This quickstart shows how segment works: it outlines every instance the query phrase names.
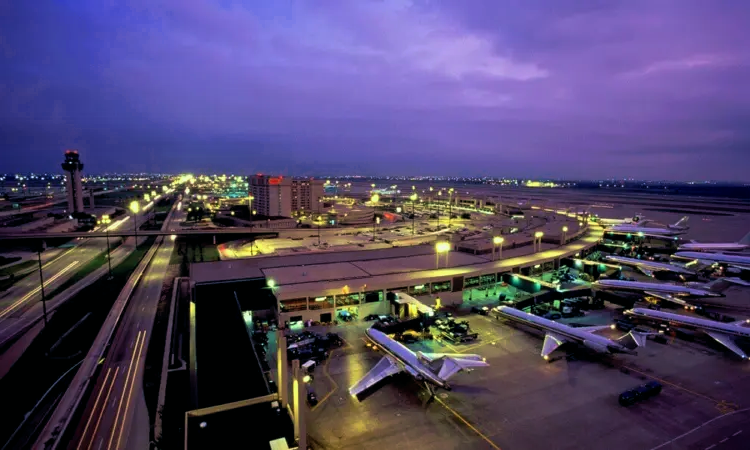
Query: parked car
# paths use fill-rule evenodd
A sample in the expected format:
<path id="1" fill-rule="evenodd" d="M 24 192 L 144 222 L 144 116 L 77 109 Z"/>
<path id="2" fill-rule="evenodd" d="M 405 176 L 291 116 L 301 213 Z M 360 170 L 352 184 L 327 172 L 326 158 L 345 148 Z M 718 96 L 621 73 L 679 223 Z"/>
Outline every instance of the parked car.
<path id="1" fill-rule="evenodd" d="M 486 306 L 474 306 L 471 308 L 471 312 L 476 313 L 481 315 L 485 315 L 485 316 L 489 314 L 490 308 Z"/>
<path id="2" fill-rule="evenodd" d="M 314 407 L 318 404 L 318 400 L 317 396 L 314 391 L 310 390 L 309 389 L 307 396 L 307 401 L 310 407 Z"/>
<path id="3" fill-rule="evenodd" d="M 542 316 L 543 317 L 549 320 L 558 320 L 562 318 L 562 314 L 560 312 L 554 311 L 549 311 Z"/>
<path id="4" fill-rule="evenodd" d="M 662 385 L 656 381 L 651 381 L 635 388 L 624 392 L 619 396 L 619 403 L 623 406 L 631 406 L 640 401 L 648 399 L 659 394 L 662 389 Z"/>

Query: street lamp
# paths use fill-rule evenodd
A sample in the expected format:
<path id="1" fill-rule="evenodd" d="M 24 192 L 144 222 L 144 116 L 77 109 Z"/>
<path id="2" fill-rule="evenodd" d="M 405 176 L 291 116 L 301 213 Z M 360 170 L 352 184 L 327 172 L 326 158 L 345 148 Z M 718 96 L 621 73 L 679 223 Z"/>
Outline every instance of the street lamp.
<path id="1" fill-rule="evenodd" d="M 495 247 L 500 244 L 499 258 L 502 258 L 502 245 L 504 242 L 504 238 L 501 236 L 497 236 L 493 237 L 493 262 L 495 259 Z"/>
<path id="2" fill-rule="evenodd" d="M 410 199 L 412 203 L 412 233 L 414 236 L 415 232 L 415 202 L 417 199 L 417 195 L 416 193 L 412 193 L 410 197 Z"/>
<path id="3" fill-rule="evenodd" d="M 561 245 L 564 245 L 567 239 L 568 226 L 563 226 L 562 229 L 562 236 Z"/>
<path id="4" fill-rule="evenodd" d="M 449 191 L 449 228 L 450 228 L 452 216 L 452 195 L 454 191 L 454 188 L 450 188 Z"/>
<path id="5" fill-rule="evenodd" d="M 41 258 L 41 254 L 46 248 L 46 242 L 42 241 L 38 250 L 38 263 L 40 279 L 40 287 L 41 295 L 43 310 L 43 316 L 45 328 L 46 328 L 48 322 L 46 304 L 46 298 L 44 288 L 44 279 L 43 275 Z"/>
<path id="6" fill-rule="evenodd" d="M 135 247 L 137 248 L 138 243 L 137 238 L 137 213 L 139 212 L 140 208 L 138 201 L 132 201 L 130 204 L 130 209 L 133 214 L 134 227 L 135 239 Z"/>
<path id="7" fill-rule="evenodd" d="M 109 237 L 109 225 L 111 222 L 109 215 L 104 214 L 101 219 L 99 223 L 105 226 L 105 230 L 107 247 L 107 257 L 109 273 L 108 279 L 113 279 L 111 264 L 110 244 Z"/>
<path id="8" fill-rule="evenodd" d="M 439 209 L 440 203 L 438 202 L 434 205 L 436 205 L 437 223 L 437 224 L 438 229 L 440 225 L 439 221 L 440 219 L 439 215 L 440 213 Z M 442 195 L 442 191 L 439 191 L 438 194 L 439 197 L 443 196 Z"/>
<path id="9" fill-rule="evenodd" d="M 447 261 L 447 257 L 452 245 L 447 241 L 439 241 L 435 243 L 436 257 L 436 268 L 439 268 L 439 257 L 441 253 L 446 253 L 446 263 Z"/>
<path id="10" fill-rule="evenodd" d="M 539 231 L 535 233 L 534 249 L 535 253 L 536 251 L 541 251 L 541 239 L 543 236 L 543 232 Z M 536 243 L 538 239 L 538 250 L 536 248 Z"/>

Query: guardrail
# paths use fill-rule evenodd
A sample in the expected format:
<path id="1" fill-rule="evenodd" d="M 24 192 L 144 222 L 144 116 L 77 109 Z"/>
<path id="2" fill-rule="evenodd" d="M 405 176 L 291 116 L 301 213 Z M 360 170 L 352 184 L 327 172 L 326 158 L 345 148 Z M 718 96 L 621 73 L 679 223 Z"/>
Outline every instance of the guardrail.
<path id="1" fill-rule="evenodd" d="M 55 449 L 79 407 L 92 380 L 95 380 L 96 373 L 102 359 L 106 354 L 126 306 L 141 278 L 156 252 L 163 241 L 163 237 L 159 237 L 154 243 L 136 268 L 117 298 L 91 348 L 76 374 L 70 386 L 66 392 L 37 440 L 35 448 Z M 163 225 L 164 228 L 171 219 L 175 210 L 174 205 Z"/>

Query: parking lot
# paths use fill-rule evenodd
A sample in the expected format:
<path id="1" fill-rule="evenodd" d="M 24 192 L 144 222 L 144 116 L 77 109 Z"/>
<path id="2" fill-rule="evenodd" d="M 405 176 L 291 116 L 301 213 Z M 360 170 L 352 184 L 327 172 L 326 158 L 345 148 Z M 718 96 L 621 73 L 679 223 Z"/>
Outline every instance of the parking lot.
<path id="1" fill-rule="evenodd" d="M 370 323 L 349 324 L 324 330 L 338 332 L 345 340 L 345 345 L 331 352 L 330 357 L 316 369 L 312 386 L 320 401 L 310 412 L 308 430 L 313 448 L 374 448 L 455 449 L 463 448 L 512 449 L 546 448 L 565 449 L 650 449 L 720 415 L 750 405 L 750 365 L 730 358 L 719 350 L 696 343 L 674 340 L 665 345 L 651 343 L 636 356 L 603 357 L 581 352 L 576 359 L 566 359 L 564 350 L 559 350 L 548 364 L 540 356 L 542 337 L 485 316 L 471 315 L 459 319 L 468 320 L 478 339 L 468 344 L 456 344 L 435 340 L 409 344 L 413 350 L 458 353 L 476 353 L 486 357 L 491 367 L 457 375 L 450 392 L 438 391 L 435 401 L 424 405 L 424 390 L 408 376 L 399 374 L 361 402 L 349 396 L 347 389 L 375 365 L 381 355 L 366 347 L 362 332 Z M 652 379 L 658 380 L 665 387 L 660 395 L 629 408 L 620 407 L 617 400 L 620 393 Z"/>

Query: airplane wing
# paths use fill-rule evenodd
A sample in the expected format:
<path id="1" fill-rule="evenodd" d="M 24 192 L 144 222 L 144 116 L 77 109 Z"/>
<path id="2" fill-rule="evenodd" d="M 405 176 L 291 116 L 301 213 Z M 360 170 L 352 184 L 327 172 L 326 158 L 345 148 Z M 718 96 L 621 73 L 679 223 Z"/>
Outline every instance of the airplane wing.
<path id="1" fill-rule="evenodd" d="M 438 373 L 438 375 L 442 380 L 447 380 L 458 372 L 475 367 L 487 367 L 490 365 L 482 359 L 472 359 L 460 357 L 461 358 L 449 357 L 445 357 Z M 471 355 L 475 357 L 479 355 Z"/>
<path id="2" fill-rule="evenodd" d="M 553 333 L 546 333 L 544 341 L 541 356 L 547 359 L 550 354 L 563 344 L 567 342 L 567 340 L 560 336 Z"/>
<path id="3" fill-rule="evenodd" d="M 732 277 L 730 278 L 724 278 L 725 281 L 735 284 L 748 287 L 749 285 L 750 287 L 750 282 L 741 279 L 741 278 L 736 277 Z"/>
<path id="4" fill-rule="evenodd" d="M 741 350 L 730 336 L 719 332 L 711 331 L 706 331 L 706 333 L 718 342 L 723 345 L 730 350 L 744 359 L 748 358 L 744 351 Z"/>
<path id="5" fill-rule="evenodd" d="M 445 357 L 484 361 L 483 357 L 479 355 L 473 354 L 449 353 L 428 353 L 420 352 L 419 354 L 423 357 L 430 361 L 438 360 L 439 359 Z"/>
<path id="6" fill-rule="evenodd" d="M 577 330 L 579 330 L 591 333 L 591 332 L 595 332 L 606 329 L 610 329 L 612 325 L 598 325 L 600 326 L 595 326 L 577 327 Z"/>
<path id="7" fill-rule="evenodd" d="M 351 387 L 349 389 L 350 394 L 355 396 L 376 384 L 387 377 L 394 375 L 402 371 L 402 369 L 396 361 L 391 356 L 384 356 L 363 378 L 358 381 Z"/>
<path id="8" fill-rule="evenodd" d="M 659 293 L 648 291 L 644 291 L 644 294 L 653 297 L 666 301 L 671 302 L 683 306 L 688 306 L 688 303 L 682 300 L 667 294 Z"/>

